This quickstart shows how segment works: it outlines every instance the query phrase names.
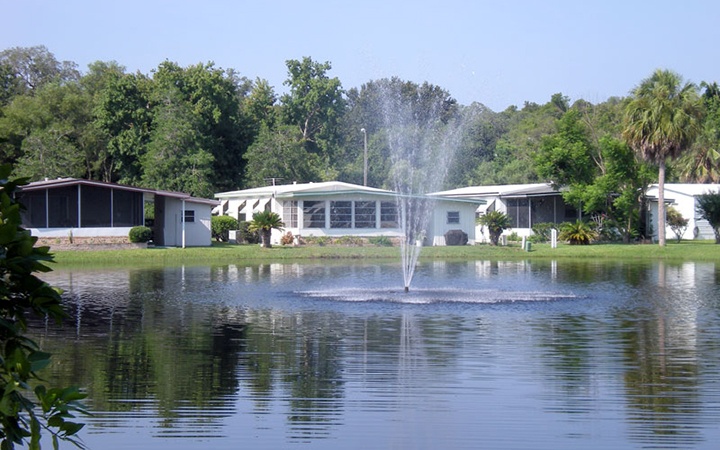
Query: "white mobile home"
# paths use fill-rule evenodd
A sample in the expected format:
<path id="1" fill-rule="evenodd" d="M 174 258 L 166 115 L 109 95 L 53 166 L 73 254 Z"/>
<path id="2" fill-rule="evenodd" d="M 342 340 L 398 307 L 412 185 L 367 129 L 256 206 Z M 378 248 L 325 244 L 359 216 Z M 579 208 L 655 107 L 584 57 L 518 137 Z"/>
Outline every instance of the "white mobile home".
<path id="1" fill-rule="evenodd" d="M 548 183 L 529 184 L 473 186 L 440 192 L 433 194 L 446 197 L 483 200 L 483 204 L 476 209 L 476 218 L 488 212 L 496 210 L 503 212 L 509 216 L 512 222 L 512 229 L 506 230 L 504 234 L 515 232 L 520 236 L 528 236 L 532 234 L 532 227 L 539 223 L 554 223 L 558 224 L 569 221 L 574 221 L 581 217 L 581 212 L 564 202 L 561 192 L 555 189 Z M 488 241 L 487 233 L 483 234 L 482 227 L 477 226 L 476 235 L 479 240 Z"/>
<path id="2" fill-rule="evenodd" d="M 715 193 L 720 191 L 720 184 L 683 184 L 665 183 L 664 188 L 665 203 L 679 211 L 683 217 L 689 221 L 687 229 L 681 239 L 699 239 L 703 240 L 714 239 L 714 233 L 712 228 L 706 220 L 700 218 L 697 209 L 697 196 L 710 192 Z M 658 184 L 653 184 L 647 189 L 646 194 L 648 201 L 648 212 L 647 219 L 653 230 L 653 239 L 657 240 L 658 220 Z M 668 225 L 666 231 L 666 239 L 672 239 L 676 237 Z"/>
<path id="3" fill-rule="evenodd" d="M 215 210 L 218 214 L 231 216 L 240 221 L 250 221 L 254 213 L 261 211 L 272 211 L 279 214 L 285 225 L 284 233 L 290 232 L 296 237 L 325 236 L 334 237 L 347 236 L 370 237 L 378 236 L 401 237 L 403 233 L 399 222 L 398 195 L 392 191 L 340 182 L 326 182 L 279 185 L 219 193 L 214 195 L 221 203 Z M 452 229 L 460 229 L 468 234 L 469 241 L 474 242 L 474 212 L 480 202 L 473 199 L 453 199 L 436 196 L 424 197 L 435 206 L 423 242 L 427 245 L 444 245 L 444 233 Z M 271 243 L 278 243 L 283 233 L 274 230 Z"/>

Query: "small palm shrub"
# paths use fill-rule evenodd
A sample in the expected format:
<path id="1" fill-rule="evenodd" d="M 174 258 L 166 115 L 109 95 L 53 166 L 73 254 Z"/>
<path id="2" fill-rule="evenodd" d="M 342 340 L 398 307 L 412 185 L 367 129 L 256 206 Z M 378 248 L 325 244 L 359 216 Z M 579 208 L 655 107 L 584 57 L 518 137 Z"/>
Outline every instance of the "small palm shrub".
<path id="1" fill-rule="evenodd" d="M 700 215 L 700 218 L 707 220 L 712 227 L 714 232 L 716 243 L 720 244 L 720 191 L 715 192 L 709 192 L 705 194 L 697 196 L 697 211 Z"/>
<path id="2" fill-rule="evenodd" d="M 131 228 L 128 235 L 130 242 L 135 243 L 143 243 L 147 242 L 151 240 L 153 236 L 152 230 L 148 227 L 144 226 L 136 226 Z"/>
<path id="3" fill-rule="evenodd" d="M 560 230 L 559 239 L 567 242 L 572 245 L 589 245 L 590 243 L 598 238 L 598 233 L 591 225 L 586 222 L 578 219 L 576 222 L 567 222 L 562 225 Z"/>
<path id="4" fill-rule="evenodd" d="M 477 219 L 477 223 L 488 229 L 490 240 L 492 245 L 498 245 L 499 238 L 503 231 L 510 228 L 511 222 L 510 217 L 503 212 L 495 210 L 486 213 Z"/>
<path id="5" fill-rule="evenodd" d="M 284 226 L 284 224 L 279 214 L 271 211 L 261 211 L 253 214 L 253 217 L 248 228 L 249 231 L 257 231 L 260 235 L 262 248 L 271 248 L 271 233 L 273 229 L 282 230 Z"/>

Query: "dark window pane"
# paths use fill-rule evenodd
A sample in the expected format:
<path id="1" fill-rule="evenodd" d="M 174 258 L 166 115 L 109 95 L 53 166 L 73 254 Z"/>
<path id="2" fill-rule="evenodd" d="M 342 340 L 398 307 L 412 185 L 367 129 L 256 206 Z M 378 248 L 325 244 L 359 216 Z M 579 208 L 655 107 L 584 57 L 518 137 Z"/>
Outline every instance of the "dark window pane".
<path id="1" fill-rule="evenodd" d="M 448 211 L 447 214 L 447 224 L 459 224 L 460 222 L 460 215 L 459 211 Z"/>
<path id="2" fill-rule="evenodd" d="M 25 227 L 30 228 L 47 228 L 46 191 L 41 191 L 21 192 L 18 196 L 18 200 L 26 207 L 26 211 L 22 211 L 22 222 Z"/>
<path id="3" fill-rule="evenodd" d="M 78 227 L 78 186 L 70 186 L 53 189 L 49 189 L 48 194 L 48 202 L 49 228 Z"/>
<path id="4" fill-rule="evenodd" d="M 81 227 L 111 227 L 111 208 L 112 204 L 111 197 L 111 189 L 102 187 L 88 186 L 80 186 L 81 198 Z"/>
<path id="5" fill-rule="evenodd" d="M 330 228 L 352 228 L 352 201 L 331 201 Z"/>
<path id="6" fill-rule="evenodd" d="M 303 227 L 308 228 L 325 228 L 325 214 L 326 210 L 324 201 L 303 201 Z"/>
<path id="7" fill-rule="evenodd" d="M 113 192 L 113 227 L 125 227 L 140 226 L 144 224 L 143 217 L 143 194 L 140 192 L 136 192 L 114 189 Z"/>
<path id="8" fill-rule="evenodd" d="M 355 228 L 363 229 L 376 228 L 376 201 L 355 201 Z"/>
<path id="9" fill-rule="evenodd" d="M 399 228 L 398 217 L 398 213 L 397 204 L 393 202 L 381 202 L 381 228 Z"/>
<path id="10" fill-rule="evenodd" d="M 184 212 L 184 221 L 187 223 L 191 223 L 195 222 L 195 211 L 193 210 L 187 210 L 187 208 Z"/>

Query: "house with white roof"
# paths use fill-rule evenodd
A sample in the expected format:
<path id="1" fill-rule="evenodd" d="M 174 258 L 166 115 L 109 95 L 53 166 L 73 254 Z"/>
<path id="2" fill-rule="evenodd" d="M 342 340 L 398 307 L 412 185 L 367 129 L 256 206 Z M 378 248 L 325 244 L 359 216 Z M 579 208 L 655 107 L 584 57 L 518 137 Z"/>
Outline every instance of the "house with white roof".
<path id="1" fill-rule="evenodd" d="M 17 197 L 27 209 L 22 214 L 23 226 L 38 238 L 57 241 L 75 240 L 79 241 L 111 243 L 127 242 L 130 228 L 145 225 L 145 203 L 154 204 L 153 243 L 160 246 L 211 246 L 211 210 L 219 203 L 215 200 L 193 197 L 184 193 L 141 188 L 111 183 L 72 178 L 59 178 L 29 183 L 20 187 Z"/>
<path id="2" fill-rule="evenodd" d="M 512 228 L 503 233 L 507 235 L 515 231 L 519 237 L 532 235 L 532 227 L 539 223 L 561 223 L 576 220 L 581 217 L 581 211 L 564 202 L 561 192 L 548 183 L 529 184 L 473 186 L 439 192 L 432 194 L 446 197 L 481 200 L 485 203 L 478 207 L 476 211 L 476 217 L 480 217 L 487 212 L 498 210 L 508 215 L 512 222 Z M 478 225 L 476 232 L 478 240 L 489 241 L 486 230 Z"/>
<path id="3" fill-rule="evenodd" d="M 690 222 L 681 239 L 698 239 L 703 240 L 714 239 L 714 232 L 707 220 L 701 219 L 697 209 L 697 196 L 708 193 L 715 193 L 720 191 L 720 184 L 686 184 L 664 183 L 664 190 L 665 203 L 679 211 L 682 216 Z M 653 231 L 653 239 L 657 240 L 658 220 L 658 184 L 653 184 L 648 187 L 646 194 L 648 201 L 648 209 L 647 220 Z M 675 238 L 674 232 L 667 225 L 666 232 L 667 239 Z"/>
<path id="4" fill-rule="evenodd" d="M 279 214 L 285 225 L 283 233 L 274 229 L 271 239 L 271 243 L 279 243 L 282 234 L 289 232 L 296 237 L 345 236 L 372 237 L 378 236 L 403 237 L 398 206 L 399 196 L 393 191 L 335 181 L 325 182 L 279 185 L 225 192 L 214 194 L 221 204 L 213 211 L 221 215 L 228 215 L 240 221 L 251 221 L 254 213 L 262 211 L 272 211 Z M 467 233 L 469 242 L 475 242 L 475 211 L 482 200 L 446 197 L 438 195 L 428 196 L 417 196 L 432 205 L 432 214 L 423 238 L 423 245 L 445 245 L 445 232 L 458 229 Z"/>

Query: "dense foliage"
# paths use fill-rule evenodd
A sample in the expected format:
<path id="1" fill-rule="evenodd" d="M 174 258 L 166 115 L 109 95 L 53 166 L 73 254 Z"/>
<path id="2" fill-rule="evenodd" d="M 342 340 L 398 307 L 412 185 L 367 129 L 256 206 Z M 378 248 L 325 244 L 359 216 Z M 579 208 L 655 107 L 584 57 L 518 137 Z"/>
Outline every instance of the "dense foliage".
<path id="1" fill-rule="evenodd" d="M 50 271 L 46 264 L 52 260 L 47 247 L 34 247 L 37 239 L 21 227 L 20 206 L 13 198 L 13 193 L 22 180 L 9 180 L 10 167 L 3 164 L 0 168 L 0 449 L 12 449 L 16 444 L 39 450 L 41 433 L 50 433 L 55 448 L 61 439 L 83 446 L 73 437 L 84 425 L 72 421 L 74 412 L 84 411 L 78 401 L 86 396 L 74 388 L 47 388 L 37 373 L 49 364 L 51 355 L 42 351 L 36 342 L 25 335 L 29 320 L 34 319 L 59 321 L 65 316 L 59 292 L 37 277 L 34 273 Z M 36 399 L 30 397 L 31 392 Z"/>
<path id="2" fill-rule="evenodd" d="M 130 242 L 135 243 L 144 243 L 149 241 L 152 239 L 153 235 L 152 229 L 146 226 L 136 226 L 131 228 L 128 235 Z"/>
<path id="3" fill-rule="evenodd" d="M 715 239 L 716 243 L 720 244 L 720 192 L 709 192 L 697 197 L 697 208 L 701 218 L 707 220 L 714 230 Z"/>
<path id="4" fill-rule="evenodd" d="M 223 242 L 229 242 L 229 231 L 239 229 L 239 223 L 235 218 L 225 215 L 211 216 L 211 227 L 212 237 L 216 239 L 216 241 Z"/>
<path id="5" fill-rule="evenodd" d="M 387 120 L 402 111 L 412 119 L 400 125 L 410 131 L 462 122 L 462 135 L 454 142 L 443 189 L 474 185 L 549 182 L 563 189 L 565 200 L 601 217 L 627 241 L 646 233 L 641 221 L 644 187 L 665 175 L 668 181 L 705 182 L 720 181 L 720 89 L 715 82 L 683 83 L 678 75 L 663 70 L 642 81 L 629 98 L 614 97 L 596 105 L 554 93 L 546 104 L 527 103 L 496 112 L 478 102 L 461 106 L 444 88 L 427 83 L 420 84 L 395 77 L 368 81 L 360 87 L 345 88 L 333 74 L 331 62 L 317 62 L 308 57 L 287 61 L 286 93 L 279 95 L 265 79 L 248 80 L 236 71 L 205 63 L 182 67 L 170 61 L 161 62 L 150 74 L 129 73 L 117 61 L 94 62 L 82 73 L 73 62 L 58 61 L 46 47 L 11 48 L 0 52 L 0 162 L 16 164 L 16 173 L 34 180 L 68 176 L 132 184 L 144 187 L 182 191 L 207 198 L 216 192 L 280 183 L 336 180 L 360 184 L 364 181 L 364 140 L 367 136 L 368 186 L 393 189 L 392 173 L 400 169 L 390 154 L 395 138 Z M 643 139 L 653 123 L 664 123 L 675 119 L 678 133 L 664 143 Z M 661 108 L 646 108 L 668 91 L 668 102 Z M 642 115 L 642 111 L 659 111 L 657 118 Z"/>

